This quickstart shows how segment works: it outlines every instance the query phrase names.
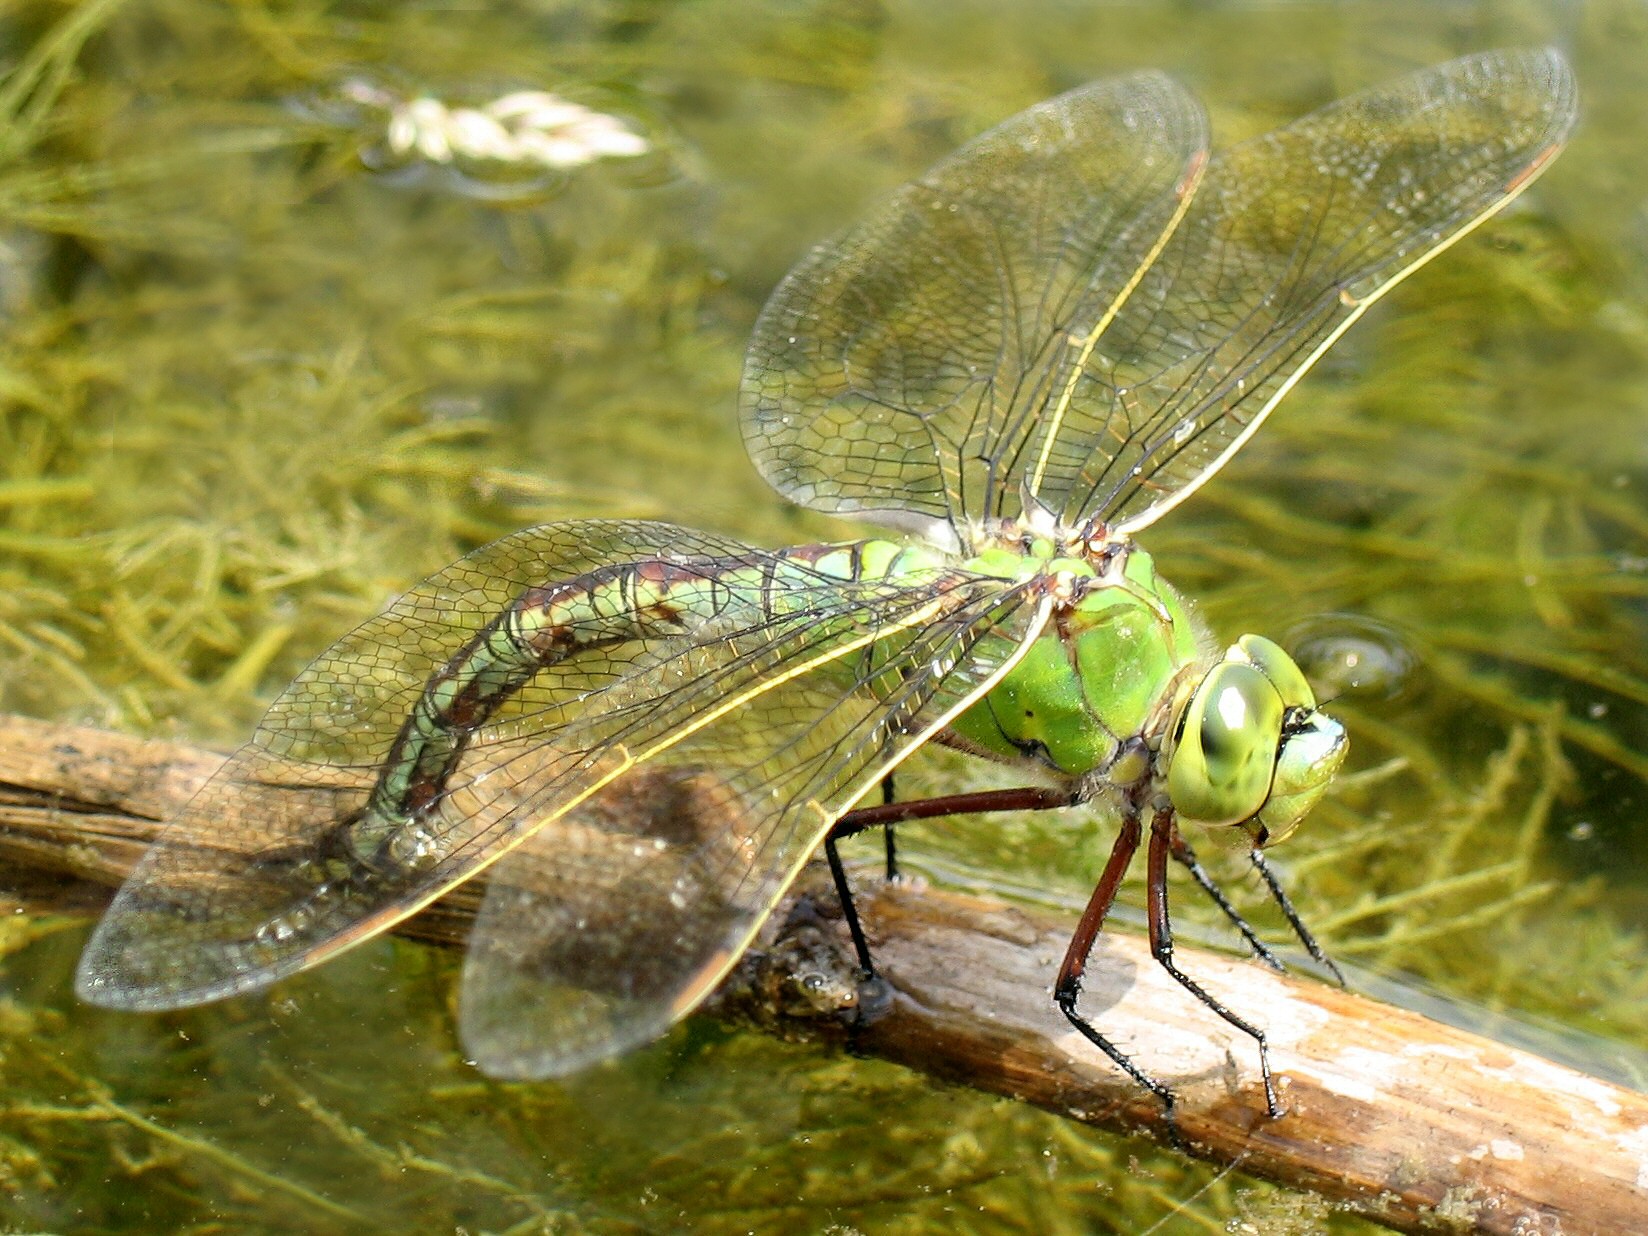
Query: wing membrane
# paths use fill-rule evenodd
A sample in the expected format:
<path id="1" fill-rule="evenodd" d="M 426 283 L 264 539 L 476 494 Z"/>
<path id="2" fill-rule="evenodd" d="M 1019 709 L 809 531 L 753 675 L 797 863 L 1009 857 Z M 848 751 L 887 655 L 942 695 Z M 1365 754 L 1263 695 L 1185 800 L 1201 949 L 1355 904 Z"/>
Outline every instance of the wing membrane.
<path id="1" fill-rule="evenodd" d="M 121 891 L 81 960 L 80 993 L 96 1003 L 133 1008 L 173 1008 L 260 986 L 315 962 L 411 914 L 639 765 L 679 750 L 674 760 L 703 760 L 715 735 L 747 727 L 737 714 L 823 730 L 834 710 L 858 707 L 893 751 L 907 722 L 889 666 L 907 644 L 935 653 L 940 635 L 1006 616 L 1018 603 L 1003 582 L 964 575 L 859 584 L 801 571 L 780 556 L 667 525 L 585 523 L 533 529 L 494 544 L 439 573 L 318 658 L 274 705 L 251 743 L 235 755 L 175 820 Z M 525 680 L 468 735 L 436 797 L 416 814 L 419 849 L 403 863 L 393 835 L 366 853 L 346 844 L 369 814 L 386 756 L 430 682 L 522 594 L 545 583 L 662 555 L 756 578 L 787 568 L 791 585 L 777 609 L 759 587 L 742 596 L 726 587 L 722 610 L 681 631 L 594 643 Z M 747 746 L 720 754 L 753 762 L 716 771 L 748 780 L 772 762 L 774 776 L 801 757 Z M 799 683 L 827 683 L 847 699 L 797 695 Z M 818 801 L 833 804 L 841 790 L 819 781 Z M 793 713 L 762 702 L 776 691 Z"/>
<path id="2" fill-rule="evenodd" d="M 1127 533 L 1147 525 L 1217 472 L 1328 347 L 1383 293 L 1511 201 L 1553 157 L 1575 119 L 1575 90 L 1571 73 L 1555 51 L 1475 55 L 1348 99 L 1216 156 L 1181 227 L 1123 309 L 1084 373 L 1076 397 L 1102 432 L 1063 435 L 1042 500 L 1072 518 L 1098 514 Z"/>
<path id="3" fill-rule="evenodd" d="M 461 1007 L 465 1049 L 491 1076 L 560 1076 L 653 1037 L 700 1002 L 732 965 L 837 816 L 1013 663 L 1046 622 L 1047 609 L 1026 591 L 989 589 L 923 619 L 874 644 L 870 661 L 852 654 L 857 685 L 843 692 L 840 661 L 814 666 L 731 708 L 537 833 L 495 869 L 466 959 Z M 783 633 L 788 646 L 761 650 L 760 660 L 805 665 L 836 638 L 811 626 Z M 619 687 L 640 701 L 657 700 L 659 684 L 650 673 Z M 722 697 L 740 674 L 706 675 L 705 699 Z M 648 726 L 680 733 L 668 717 Z M 678 706 L 689 713 L 706 701 L 688 699 Z"/>
<path id="4" fill-rule="evenodd" d="M 1041 411 L 1057 396 L 1058 365 L 1111 313 L 1168 234 L 1206 157 L 1207 123 L 1199 104 L 1167 77 L 1148 72 L 1087 86 L 1031 108 L 971 142 L 865 220 L 809 255 L 783 280 L 757 322 L 745 365 L 742 410 L 745 440 L 759 470 L 780 492 L 803 505 L 926 529 L 997 511 L 1004 493 L 1016 498 L 1014 471 L 1025 466 Z"/>
<path id="5" fill-rule="evenodd" d="M 1032 109 L 980 138 L 795 268 L 763 312 L 745 365 L 745 439 L 760 470 L 782 493 L 805 505 L 968 538 L 967 520 L 1014 514 L 1022 487 L 1070 524 L 1096 515 L 1130 532 L 1146 525 L 1216 471 L 1341 332 L 1389 287 L 1508 202 L 1550 158 L 1574 121 L 1575 87 L 1561 56 L 1551 51 L 1482 53 L 1346 100 L 1215 157 L 1197 184 L 1206 139 L 1196 104 L 1155 74 L 1095 84 Z"/>

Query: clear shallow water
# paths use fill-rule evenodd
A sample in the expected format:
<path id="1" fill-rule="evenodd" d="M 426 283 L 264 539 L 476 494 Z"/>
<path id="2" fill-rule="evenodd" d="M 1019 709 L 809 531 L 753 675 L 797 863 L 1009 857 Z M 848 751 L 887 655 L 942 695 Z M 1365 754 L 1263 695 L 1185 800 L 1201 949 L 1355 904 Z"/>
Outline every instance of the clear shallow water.
<path id="1" fill-rule="evenodd" d="M 731 411 L 742 346 L 758 306 L 788 265 L 876 197 L 1010 111 L 1092 77 L 1148 65 L 1173 71 L 1206 100 L 1220 141 L 1267 129 L 1351 90 L 1478 47 L 1556 42 L 1574 59 L 1586 107 L 1577 140 L 1515 214 L 1452 251 L 1355 328 L 1226 474 L 1143 539 L 1218 631 L 1284 633 L 1344 612 L 1385 622 L 1413 660 L 1397 690 L 1346 695 L 1356 770 L 1278 857 L 1315 929 L 1357 971 L 1426 989 L 1515 1028 L 1563 1026 L 1611 1073 L 1641 1079 L 1644 1011 L 1647 518 L 1648 233 L 1636 170 L 1648 153 L 1637 55 L 1648 19 L 1626 4 L 1559 13 L 1540 5 L 1227 8 L 855 4 L 497 7 L 484 16 L 364 4 L 323 17 L 178 2 L 104 7 L 60 94 L 25 97 L 0 156 L 0 635 L 0 703 L 11 710 L 232 744 L 306 658 L 412 581 L 496 533 L 578 514 L 664 517 L 775 544 L 840 535 L 843 526 L 785 507 L 746 463 Z M 0 1217 L 37 1230 L 804 1231 L 1210 1231 L 1239 1216 L 1266 1232 L 1359 1226 L 1299 1199 L 1009 1105 L 933 1085 L 887 1066 L 691 1023 L 656 1047 L 566 1086 L 497 1086 L 464 1066 L 451 1040 L 454 958 L 380 941 L 272 993 L 185 1015 L 133 1019 L 75 1007 L 67 988 L 83 928 L 14 917 L 0 979 Z M 544 86 L 621 116 L 656 145 L 648 158 L 587 168 L 502 206 L 448 177 L 367 172 L 359 152 L 382 138 L 381 119 L 341 98 L 341 83 L 358 78 L 461 100 Z M 1079 905 L 1109 839 L 1095 819 L 906 833 L 911 865 L 1057 904 Z M 22 5 L 0 19 L 7 64 L 42 46 L 56 9 Z M 942 753 L 912 773 L 911 788 L 965 771 Z"/>

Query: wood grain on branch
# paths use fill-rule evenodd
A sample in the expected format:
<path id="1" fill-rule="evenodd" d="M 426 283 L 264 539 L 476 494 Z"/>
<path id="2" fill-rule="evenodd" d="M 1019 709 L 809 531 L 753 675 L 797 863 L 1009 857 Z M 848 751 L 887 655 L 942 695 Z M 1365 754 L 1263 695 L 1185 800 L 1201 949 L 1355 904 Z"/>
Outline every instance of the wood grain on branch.
<path id="1" fill-rule="evenodd" d="M 1160 971 L 1142 939 L 1111 932 L 1101 938 L 1084 990 L 1084 1010 L 1145 1069 L 1179 1091 L 1181 1132 L 1199 1154 L 1284 1183 L 1311 1188 L 1400 1230 L 1579 1235 L 1648 1232 L 1648 1098 L 1515 1049 L 1313 981 L 1273 973 L 1258 965 L 1181 946 L 1177 960 L 1216 996 L 1266 1027 L 1286 1114 L 1266 1117 L 1253 1044 L 1215 1019 Z M 1050 1002 L 1049 985 L 1072 924 L 977 898 L 894 885 L 864 897 L 862 907 L 892 1007 L 855 1036 L 858 1047 L 932 1075 L 1017 1098 L 1097 1125 L 1161 1130 L 1160 1107 L 1074 1032 Z M 35 909 L 96 911 L 124 877 L 159 827 L 217 767 L 222 757 L 195 748 L 0 716 L 0 852 L 10 892 Z M 411 934 L 451 945 L 463 940 L 479 891 L 466 886 L 404 926 Z"/>

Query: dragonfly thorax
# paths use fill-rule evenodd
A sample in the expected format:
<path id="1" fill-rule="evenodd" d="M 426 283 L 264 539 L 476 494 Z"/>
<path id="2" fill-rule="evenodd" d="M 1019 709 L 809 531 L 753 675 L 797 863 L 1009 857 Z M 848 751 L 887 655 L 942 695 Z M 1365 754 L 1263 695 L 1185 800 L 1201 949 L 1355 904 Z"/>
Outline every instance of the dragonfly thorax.
<path id="1" fill-rule="evenodd" d="M 1112 558 L 1136 549 L 1127 539 L 1114 536 L 1106 525 L 1099 522 L 1071 525 L 1058 520 L 1051 512 L 1027 499 L 1026 514 L 1016 519 L 989 519 L 968 523 L 966 542 L 979 558 L 1001 553 L 1037 561 L 1069 560 L 1089 562 L 1102 574 L 1104 563 Z"/>
<path id="2" fill-rule="evenodd" d="M 995 537 L 964 568 L 1009 578 L 1045 580 L 1056 599 L 1052 623 L 994 688 L 951 724 L 964 743 L 1000 760 L 1031 760 L 1073 779 L 1108 775 L 1130 740 L 1141 739 L 1152 749 L 1160 748 L 1184 683 L 1210 660 L 1206 641 L 1184 601 L 1156 573 L 1152 557 L 1127 540 L 1110 540 L 1098 545 L 1033 536 L 1019 539 L 1020 527 L 1005 522 L 994 529 Z"/>
<path id="3" fill-rule="evenodd" d="M 1245 825 L 1260 844 L 1285 837 L 1322 794 L 1346 751 L 1343 727 L 1320 712 L 1304 676 L 1284 650 L 1263 636 L 1245 636 L 1220 656 L 1178 593 L 1156 575 L 1152 557 L 1125 538 L 1054 537 L 1005 521 L 991 529 L 992 539 L 965 567 L 1011 579 L 1045 579 L 1057 598 L 1052 622 L 1011 671 L 950 725 L 958 744 L 995 758 L 1039 764 L 1091 791 L 1139 786 L 1185 819 L 1212 826 Z"/>

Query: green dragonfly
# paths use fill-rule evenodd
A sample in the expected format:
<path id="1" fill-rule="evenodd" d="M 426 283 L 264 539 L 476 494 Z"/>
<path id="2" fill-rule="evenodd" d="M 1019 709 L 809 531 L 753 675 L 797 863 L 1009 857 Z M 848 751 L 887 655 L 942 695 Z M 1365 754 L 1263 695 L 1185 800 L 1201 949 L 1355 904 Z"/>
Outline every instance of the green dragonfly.
<path id="1" fill-rule="evenodd" d="M 1073 1024 L 1172 1111 L 1173 1095 L 1089 1024 L 1077 1005 L 1088 954 L 1138 846 L 1148 846 L 1148 922 L 1155 955 L 1177 980 L 1259 1045 L 1268 1108 L 1277 1111 L 1261 1029 L 1218 1004 L 1173 964 L 1165 879 L 1168 858 L 1180 861 L 1272 961 L 1194 859 L 1179 824 L 1244 829 L 1259 869 L 1304 943 L 1318 953 L 1261 856 L 1318 801 L 1345 754 L 1345 737 L 1280 646 L 1249 634 L 1221 652 L 1133 538 L 1214 476 L 1331 344 L 1386 291 L 1516 197 L 1555 156 L 1575 117 L 1575 87 L 1561 56 L 1548 51 L 1477 54 L 1340 102 L 1210 158 L 1206 113 L 1178 84 L 1154 72 L 1095 82 L 1030 108 L 976 139 L 799 263 L 766 304 L 747 355 L 740 406 L 747 448 L 764 478 L 797 504 L 890 527 L 902 536 L 770 550 L 660 522 L 582 521 L 532 528 L 492 543 L 433 576 L 323 653 L 275 702 L 256 732 L 171 824 L 119 893 L 80 960 L 78 991 L 90 1003 L 139 1011 L 180 1007 L 262 987 L 387 929 L 483 871 L 490 877 L 465 961 L 460 1021 L 465 1047 L 487 1073 L 522 1079 L 562 1075 L 659 1035 L 716 987 L 820 845 L 833 870 L 862 968 L 872 970 L 835 844 L 864 828 L 959 812 L 1113 803 L 1120 831 L 1057 977 L 1054 999 Z M 1023 769 L 1024 788 L 854 808 L 912 752 L 931 740 Z"/>

